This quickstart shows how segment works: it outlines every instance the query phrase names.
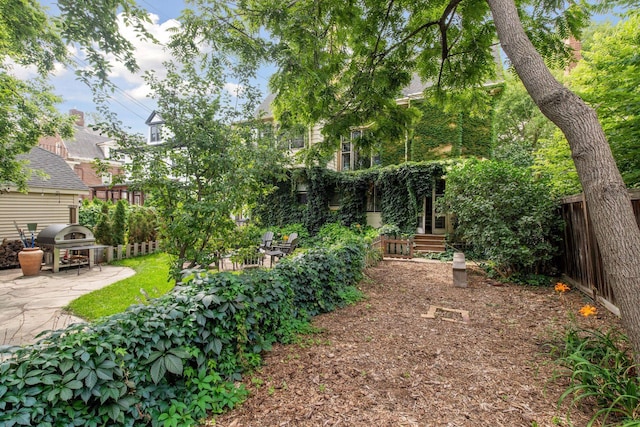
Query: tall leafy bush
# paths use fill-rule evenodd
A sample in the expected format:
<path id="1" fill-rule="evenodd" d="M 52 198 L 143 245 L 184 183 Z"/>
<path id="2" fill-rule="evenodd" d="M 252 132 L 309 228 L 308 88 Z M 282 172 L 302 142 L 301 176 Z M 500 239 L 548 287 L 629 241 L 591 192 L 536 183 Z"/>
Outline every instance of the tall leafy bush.
<path id="1" fill-rule="evenodd" d="M 113 217 L 112 226 L 112 245 L 121 245 L 125 243 L 126 213 L 127 202 L 124 200 L 119 200 L 116 207 Z"/>
<path id="2" fill-rule="evenodd" d="M 99 221 L 96 226 L 94 230 L 94 235 L 97 242 L 106 245 L 112 245 L 113 236 L 112 233 L 112 227 L 109 212 L 109 204 L 103 203 L 101 207 L 101 213 Z"/>
<path id="3" fill-rule="evenodd" d="M 507 276 L 516 272 L 525 273 L 541 273 L 550 267 L 549 263 L 555 254 L 560 220 L 546 180 L 534 177 L 528 168 L 517 167 L 507 162 L 470 160 L 451 167 L 447 173 L 444 208 L 454 215 L 457 221 L 457 232 L 460 238 L 473 245 L 474 250 L 481 256 L 491 261 L 496 270 Z"/>
<path id="4" fill-rule="evenodd" d="M 158 217 L 155 208 L 143 206 L 133 205 L 129 207 L 129 213 L 127 221 L 128 241 L 137 243 L 142 242 L 152 241 L 156 240 L 158 225 Z"/>

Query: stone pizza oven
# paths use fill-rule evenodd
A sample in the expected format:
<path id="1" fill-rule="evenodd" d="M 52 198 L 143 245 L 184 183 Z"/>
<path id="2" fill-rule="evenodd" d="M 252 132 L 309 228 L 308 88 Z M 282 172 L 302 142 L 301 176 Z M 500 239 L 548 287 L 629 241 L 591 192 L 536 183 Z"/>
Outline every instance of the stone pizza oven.
<path id="1" fill-rule="evenodd" d="M 52 224 L 42 230 L 38 235 L 36 240 L 37 244 L 45 253 L 45 264 L 53 264 L 53 272 L 59 272 L 61 258 L 60 255 L 62 250 L 64 256 L 65 252 L 69 250 L 78 251 L 80 247 L 86 246 L 88 251 L 91 251 L 91 256 L 95 245 L 95 238 L 91 230 L 79 224 Z"/>

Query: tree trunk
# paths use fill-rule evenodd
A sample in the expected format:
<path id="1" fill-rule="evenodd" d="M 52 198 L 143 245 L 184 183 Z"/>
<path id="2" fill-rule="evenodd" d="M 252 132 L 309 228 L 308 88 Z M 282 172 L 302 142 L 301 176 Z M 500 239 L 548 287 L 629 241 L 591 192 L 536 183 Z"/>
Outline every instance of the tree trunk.
<path id="1" fill-rule="evenodd" d="M 544 115 L 560 128 L 569 142 L 573 158 L 585 195 L 597 242 L 602 256 L 603 266 L 621 312 L 622 322 L 637 355 L 640 355 L 640 232 L 634 216 L 628 192 L 624 184 L 595 111 L 586 105 L 583 100 L 559 83 L 551 74 L 525 33 L 519 19 L 514 0 L 487 0 L 492 12 L 499 39 L 503 48 L 527 90 Z"/>

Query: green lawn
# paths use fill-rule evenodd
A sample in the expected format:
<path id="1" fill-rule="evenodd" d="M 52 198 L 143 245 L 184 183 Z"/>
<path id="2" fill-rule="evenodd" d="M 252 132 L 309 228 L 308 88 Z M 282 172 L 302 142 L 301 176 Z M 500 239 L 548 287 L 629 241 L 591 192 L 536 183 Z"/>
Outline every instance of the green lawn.
<path id="1" fill-rule="evenodd" d="M 176 285 L 174 280 L 168 281 L 170 260 L 168 255 L 164 253 L 156 253 L 148 255 L 114 262 L 113 265 L 130 267 L 136 271 L 135 275 L 80 297 L 71 302 L 66 308 L 71 313 L 87 320 L 91 320 L 125 311 L 130 305 L 144 302 L 148 299 L 140 290 L 145 291 L 149 297 L 154 298 L 166 293 Z"/>

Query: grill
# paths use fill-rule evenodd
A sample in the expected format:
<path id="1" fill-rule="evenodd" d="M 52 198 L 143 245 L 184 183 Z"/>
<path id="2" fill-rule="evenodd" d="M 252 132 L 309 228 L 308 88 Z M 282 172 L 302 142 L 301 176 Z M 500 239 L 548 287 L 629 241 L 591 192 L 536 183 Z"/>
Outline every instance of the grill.
<path id="1" fill-rule="evenodd" d="M 58 272 L 60 267 L 60 254 L 61 250 L 74 251 L 89 250 L 89 261 L 92 265 L 93 255 L 93 250 L 96 248 L 94 234 L 86 227 L 76 224 L 52 224 L 41 231 L 38 235 L 36 241 L 39 247 L 41 247 L 45 253 L 45 258 L 46 264 L 53 264 L 52 268 L 53 272 Z"/>

